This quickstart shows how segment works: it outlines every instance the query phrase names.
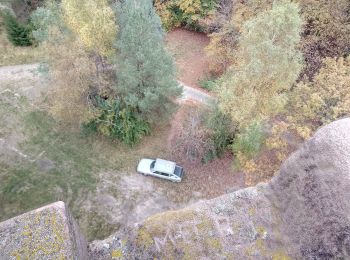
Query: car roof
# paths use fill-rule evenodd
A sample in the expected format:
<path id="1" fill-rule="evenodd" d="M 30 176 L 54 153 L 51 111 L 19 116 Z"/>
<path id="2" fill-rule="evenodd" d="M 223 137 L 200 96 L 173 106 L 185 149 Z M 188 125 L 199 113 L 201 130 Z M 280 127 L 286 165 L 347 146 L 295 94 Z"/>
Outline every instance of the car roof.
<path id="1" fill-rule="evenodd" d="M 174 162 L 161 159 L 159 159 L 157 158 L 155 163 L 154 170 L 156 171 L 165 173 L 170 174 L 174 173 L 175 167 L 176 167 L 176 163 Z"/>

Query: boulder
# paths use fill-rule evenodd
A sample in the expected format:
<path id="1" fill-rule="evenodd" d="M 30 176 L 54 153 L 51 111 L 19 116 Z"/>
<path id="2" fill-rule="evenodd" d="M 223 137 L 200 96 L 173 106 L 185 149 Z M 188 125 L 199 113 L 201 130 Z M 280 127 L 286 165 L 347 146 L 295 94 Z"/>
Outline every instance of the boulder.
<path id="1" fill-rule="evenodd" d="M 57 202 L 41 208 L 40 208 L 0 223 L 0 250 L 1 254 L 0 259 L 4 260 L 15 259 L 36 259 L 40 260 L 47 259 L 88 259 L 87 250 L 87 244 L 84 238 L 81 234 L 77 225 L 63 202 Z"/>

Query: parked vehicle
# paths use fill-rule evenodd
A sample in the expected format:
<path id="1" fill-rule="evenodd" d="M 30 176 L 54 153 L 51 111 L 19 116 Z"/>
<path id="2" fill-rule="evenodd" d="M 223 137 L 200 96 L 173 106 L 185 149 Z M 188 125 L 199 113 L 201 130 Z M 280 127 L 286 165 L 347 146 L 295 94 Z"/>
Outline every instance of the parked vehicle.
<path id="1" fill-rule="evenodd" d="M 139 163 L 137 168 L 137 172 L 142 174 L 144 175 L 148 175 L 168 180 L 175 182 L 181 182 L 184 172 L 183 167 L 179 166 L 174 162 L 161 159 L 147 159 L 143 158 L 145 159 L 141 159 Z"/>

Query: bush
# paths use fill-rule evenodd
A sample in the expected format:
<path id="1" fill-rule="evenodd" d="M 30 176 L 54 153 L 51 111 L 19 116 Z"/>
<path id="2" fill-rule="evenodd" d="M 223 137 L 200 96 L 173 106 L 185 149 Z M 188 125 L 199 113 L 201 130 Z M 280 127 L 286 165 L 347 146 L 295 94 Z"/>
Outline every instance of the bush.
<path id="1" fill-rule="evenodd" d="M 186 117 L 182 121 L 182 125 L 172 142 L 174 147 L 174 154 L 179 155 L 183 155 L 187 160 L 192 161 L 197 161 L 201 159 L 209 150 L 213 150 L 213 144 L 210 139 L 206 130 L 203 126 L 203 113 L 200 109 L 191 107 L 190 111 L 186 111 Z"/>
<path id="2" fill-rule="evenodd" d="M 140 141 L 142 137 L 150 133 L 150 124 L 142 119 L 137 118 L 132 110 L 128 107 L 122 108 L 118 100 L 109 101 L 101 98 L 97 98 L 97 104 L 101 111 L 101 113 L 99 117 L 93 120 L 88 123 L 83 125 L 83 132 L 88 134 L 96 132 L 109 137 L 118 139 L 124 143 L 131 146 L 135 144 Z"/>
<path id="3" fill-rule="evenodd" d="M 32 30 L 32 26 L 30 22 L 27 24 L 20 24 L 14 16 L 9 13 L 5 13 L 7 14 L 4 14 L 4 22 L 8 38 L 11 43 L 16 46 L 30 46 L 33 44 L 32 35 L 31 37 Z"/>
<path id="4" fill-rule="evenodd" d="M 227 150 L 233 139 L 234 135 L 234 128 L 229 118 L 225 116 L 215 107 L 213 110 L 209 111 L 206 109 L 191 108 L 191 111 L 187 112 L 187 117 L 183 119 L 183 124 L 177 136 L 175 136 L 174 145 L 174 152 L 178 155 L 182 155 L 191 161 L 201 161 L 202 163 L 206 163 L 219 157 Z"/>
<path id="5" fill-rule="evenodd" d="M 251 158 L 259 152 L 263 144 L 265 139 L 265 135 L 263 131 L 263 127 L 262 123 L 258 122 L 255 122 L 244 128 L 242 132 L 237 135 L 233 143 L 232 148 L 232 149 L 235 154 L 240 153 L 241 153 L 245 155 L 250 158 Z"/>
<path id="6" fill-rule="evenodd" d="M 162 20 L 164 27 L 168 30 L 177 27 L 184 26 L 196 30 L 200 30 L 198 23 L 199 20 L 208 16 L 215 9 L 216 5 L 216 0 L 155 0 L 155 6 L 157 11 Z"/>
<path id="7" fill-rule="evenodd" d="M 216 84 L 215 77 L 211 76 L 208 76 L 204 77 L 205 78 L 199 80 L 199 85 L 203 88 L 209 91 L 213 91 L 215 87 Z"/>
<path id="8" fill-rule="evenodd" d="M 228 148 L 233 141 L 236 129 L 235 125 L 232 122 L 229 117 L 225 115 L 219 110 L 217 106 L 216 106 L 206 115 L 205 126 L 209 133 L 209 137 L 213 146 L 203 157 L 201 161 L 205 163 L 214 159 L 218 158 L 223 155 L 223 154 Z"/>

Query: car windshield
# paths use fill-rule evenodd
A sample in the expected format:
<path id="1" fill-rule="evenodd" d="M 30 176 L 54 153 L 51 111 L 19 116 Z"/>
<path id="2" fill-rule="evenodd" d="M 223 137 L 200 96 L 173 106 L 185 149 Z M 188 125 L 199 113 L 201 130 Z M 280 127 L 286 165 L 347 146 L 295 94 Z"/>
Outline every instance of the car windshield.
<path id="1" fill-rule="evenodd" d="M 153 172 L 154 171 L 155 161 L 153 161 L 150 166 L 150 170 Z"/>

